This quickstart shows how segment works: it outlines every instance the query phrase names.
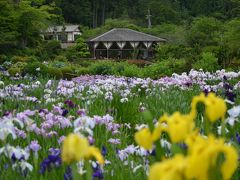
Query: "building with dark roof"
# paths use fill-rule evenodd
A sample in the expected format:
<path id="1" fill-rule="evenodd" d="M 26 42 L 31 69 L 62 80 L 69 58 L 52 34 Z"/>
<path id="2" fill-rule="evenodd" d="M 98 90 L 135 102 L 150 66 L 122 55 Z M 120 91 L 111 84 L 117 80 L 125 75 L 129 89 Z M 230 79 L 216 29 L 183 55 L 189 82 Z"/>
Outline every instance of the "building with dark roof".
<path id="1" fill-rule="evenodd" d="M 77 38 L 77 36 L 83 35 L 82 34 L 80 30 L 80 26 L 78 25 L 66 25 L 64 26 L 52 26 L 48 28 L 48 29 L 43 32 L 42 31 L 42 35 L 45 41 L 46 40 L 59 40 L 61 43 L 62 48 L 65 48 L 71 45 L 75 45 L 74 44 Z"/>
<path id="2" fill-rule="evenodd" d="M 89 46 L 93 54 L 93 58 L 100 59 L 107 58 L 116 58 L 127 59 L 131 58 L 138 59 L 148 59 L 153 57 L 154 53 L 154 48 L 157 44 L 166 42 L 166 40 L 155 36 L 140 32 L 131 29 L 123 28 L 115 28 L 101 35 L 96 37 L 89 40 L 88 41 Z"/>

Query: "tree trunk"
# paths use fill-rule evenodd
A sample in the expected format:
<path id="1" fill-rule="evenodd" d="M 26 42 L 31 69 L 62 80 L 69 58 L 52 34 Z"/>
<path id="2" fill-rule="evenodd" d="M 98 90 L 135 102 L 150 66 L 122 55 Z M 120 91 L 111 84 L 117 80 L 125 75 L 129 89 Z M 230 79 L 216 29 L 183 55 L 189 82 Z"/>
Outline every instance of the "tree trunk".
<path id="1" fill-rule="evenodd" d="M 102 10 L 102 25 L 106 24 L 105 23 L 105 0 L 103 0 L 103 2 L 102 7 L 103 5 Z"/>

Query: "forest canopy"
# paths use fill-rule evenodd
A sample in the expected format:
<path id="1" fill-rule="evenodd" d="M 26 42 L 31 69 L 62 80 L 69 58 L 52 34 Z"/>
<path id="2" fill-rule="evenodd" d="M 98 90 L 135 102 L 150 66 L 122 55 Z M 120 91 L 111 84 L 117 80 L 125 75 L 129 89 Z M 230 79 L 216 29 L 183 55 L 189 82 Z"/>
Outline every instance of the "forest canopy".
<path id="1" fill-rule="evenodd" d="M 207 67 L 209 62 L 217 61 L 218 67 L 224 68 L 229 67 L 236 68 L 240 63 L 240 0 L 133 0 L 35 0 L 1 0 L 0 3 L 0 63 L 9 60 L 14 56 L 29 56 L 40 61 L 53 60 L 60 55 L 61 59 L 78 61 L 79 55 L 84 54 L 84 59 L 90 56 L 87 48 L 82 52 L 78 52 L 77 46 L 66 50 L 61 50 L 59 41 L 44 41 L 41 36 L 41 33 L 50 26 L 73 24 L 80 25 L 83 39 L 79 40 L 78 47 L 85 47 L 84 40 L 96 36 L 113 28 L 128 28 L 154 35 L 163 38 L 167 39 L 167 44 L 156 48 L 155 62 L 167 62 L 171 59 L 178 59 L 188 70 L 193 67 L 197 67 L 202 66 Z M 151 29 L 149 25 L 150 20 Z"/>

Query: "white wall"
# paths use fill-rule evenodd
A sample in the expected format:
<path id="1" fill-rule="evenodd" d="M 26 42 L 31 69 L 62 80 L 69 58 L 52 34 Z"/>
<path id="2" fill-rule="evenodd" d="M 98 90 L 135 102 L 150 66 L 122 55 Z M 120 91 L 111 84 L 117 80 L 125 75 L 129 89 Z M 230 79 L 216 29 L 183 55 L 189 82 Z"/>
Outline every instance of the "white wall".
<path id="1" fill-rule="evenodd" d="M 67 36 L 67 41 L 73 41 L 74 40 L 73 37 L 73 33 L 68 33 Z"/>

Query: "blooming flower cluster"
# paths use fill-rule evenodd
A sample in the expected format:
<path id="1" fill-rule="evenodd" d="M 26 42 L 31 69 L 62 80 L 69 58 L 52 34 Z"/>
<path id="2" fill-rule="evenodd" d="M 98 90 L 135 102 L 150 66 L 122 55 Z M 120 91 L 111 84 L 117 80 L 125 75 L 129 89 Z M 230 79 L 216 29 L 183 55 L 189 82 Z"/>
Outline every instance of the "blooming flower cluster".
<path id="1" fill-rule="evenodd" d="M 170 77 L 164 77 L 158 80 L 109 76 L 82 76 L 69 80 L 51 80 L 31 78 L 26 79 L 19 77 L 0 81 L 0 179 L 12 178 L 16 175 L 20 179 L 24 178 L 31 179 L 64 179 L 68 180 L 76 178 L 89 179 L 113 179 L 117 177 L 121 179 L 173 179 L 238 179 L 240 171 L 235 171 L 238 167 L 240 140 L 240 117 L 239 94 L 240 84 L 238 80 L 240 72 L 227 72 L 223 70 L 212 73 L 192 70 L 188 73 L 174 74 Z M 210 170 L 216 177 L 209 175 Z M 163 112 L 171 112 L 169 115 Z M 196 96 L 199 92 L 203 93 Z"/>
<path id="2" fill-rule="evenodd" d="M 142 129 L 135 134 L 135 139 L 138 144 L 148 150 L 153 149 L 154 143 L 160 138 L 162 133 L 166 132 L 169 136 L 170 139 L 173 144 L 184 142 L 187 146 L 187 157 L 180 153 L 176 153 L 173 157 L 158 163 L 155 163 L 150 169 L 149 180 L 163 179 L 195 179 L 202 180 L 211 179 L 211 173 L 224 179 L 230 179 L 238 166 L 238 152 L 233 146 L 226 144 L 224 138 L 216 138 L 208 131 L 209 127 L 204 127 L 204 133 L 199 133 L 199 129 L 195 127 L 195 120 L 197 113 L 197 104 L 202 102 L 205 106 L 205 114 L 210 123 L 214 123 L 219 119 L 223 120 L 221 130 L 225 132 L 225 115 L 227 108 L 224 100 L 216 96 L 212 93 L 210 93 L 206 96 L 203 94 L 194 97 L 192 101 L 191 108 L 192 108 L 189 114 L 181 114 L 177 112 L 170 116 L 166 115 L 166 114 L 161 117 L 151 133 L 151 128 L 146 127 Z M 214 125 L 206 123 L 209 126 Z M 234 110 L 231 108 L 230 113 Z M 222 153 L 224 157 L 220 157 Z M 210 171 L 212 167 L 213 172 Z M 158 147 L 155 148 L 159 151 Z"/>

